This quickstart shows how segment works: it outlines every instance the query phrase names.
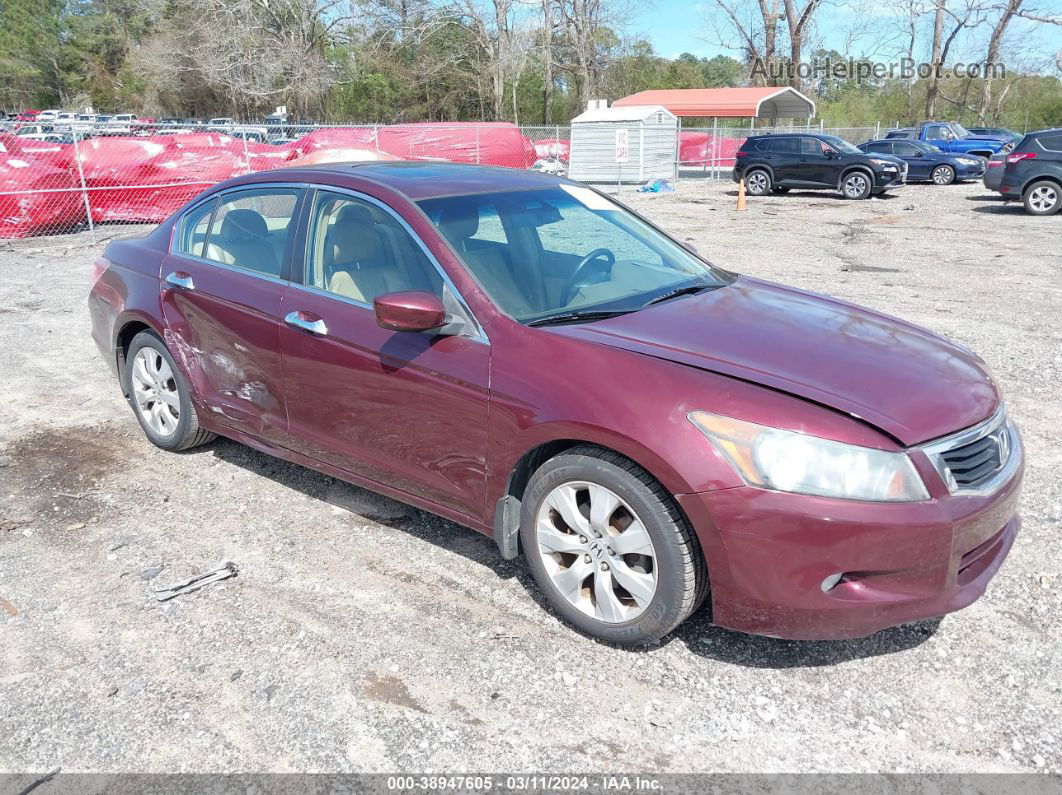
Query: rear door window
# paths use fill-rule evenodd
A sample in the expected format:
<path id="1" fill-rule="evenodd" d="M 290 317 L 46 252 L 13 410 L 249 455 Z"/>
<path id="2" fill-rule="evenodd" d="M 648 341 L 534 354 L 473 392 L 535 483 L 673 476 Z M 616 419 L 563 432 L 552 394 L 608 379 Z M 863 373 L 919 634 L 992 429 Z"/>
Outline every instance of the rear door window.
<path id="1" fill-rule="evenodd" d="M 289 231 L 301 193 L 299 188 L 267 188 L 238 191 L 221 197 L 211 225 L 204 255 L 206 259 L 261 274 L 276 277 L 280 277 Z"/>
<path id="2" fill-rule="evenodd" d="M 797 153 L 799 150 L 799 143 L 798 138 L 788 137 L 786 138 L 778 138 L 772 139 L 770 151 L 773 153 Z"/>
<path id="3" fill-rule="evenodd" d="M 892 154 L 895 150 L 898 154 L 899 149 L 894 150 L 893 144 L 889 142 L 880 141 L 867 144 L 866 151 L 870 152 L 879 153 Z M 902 144 L 898 144 L 897 147 L 904 145 Z"/>

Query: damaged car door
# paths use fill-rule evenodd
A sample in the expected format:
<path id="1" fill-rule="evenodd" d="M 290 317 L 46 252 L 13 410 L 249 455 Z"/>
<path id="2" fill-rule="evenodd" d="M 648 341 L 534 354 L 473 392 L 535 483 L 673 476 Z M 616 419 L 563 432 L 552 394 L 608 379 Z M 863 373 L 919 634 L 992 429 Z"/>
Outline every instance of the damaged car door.
<path id="1" fill-rule="evenodd" d="M 212 413 L 219 423 L 263 440 L 284 444 L 288 436 L 282 386 L 279 347 L 280 308 L 287 281 L 289 251 L 303 191 L 300 186 L 257 186 L 218 194 L 191 208 L 177 225 L 171 250 L 162 263 L 161 303 L 166 322 L 168 342 L 184 368 L 205 411 Z"/>

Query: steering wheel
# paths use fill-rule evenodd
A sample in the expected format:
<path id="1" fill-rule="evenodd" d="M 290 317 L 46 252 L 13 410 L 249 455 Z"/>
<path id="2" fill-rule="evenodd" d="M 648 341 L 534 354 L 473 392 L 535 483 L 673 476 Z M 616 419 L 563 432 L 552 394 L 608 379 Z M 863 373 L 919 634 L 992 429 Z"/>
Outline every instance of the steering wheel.
<path id="1" fill-rule="evenodd" d="M 561 293 L 562 304 L 567 305 L 574 298 L 575 294 L 584 284 L 583 280 L 587 275 L 592 263 L 602 258 L 606 269 L 610 268 L 616 261 L 616 256 L 612 251 L 606 248 L 596 248 L 583 257 L 576 267 Z"/>

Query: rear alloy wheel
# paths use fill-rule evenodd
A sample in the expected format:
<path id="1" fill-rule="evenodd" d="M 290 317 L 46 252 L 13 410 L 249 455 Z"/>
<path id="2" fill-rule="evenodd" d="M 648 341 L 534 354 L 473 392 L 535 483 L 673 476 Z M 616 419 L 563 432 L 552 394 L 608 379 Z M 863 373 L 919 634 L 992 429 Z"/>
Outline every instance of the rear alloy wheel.
<path id="1" fill-rule="evenodd" d="M 173 359 L 160 338 L 153 333 L 145 331 L 136 335 L 130 345 L 122 374 L 124 391 L 145 434 L 152 443 L 164 449 L 173 451 L 186 449 L 212 440 L 216 435 L 200 428 L 195 410 L 190 401 L 188 388 Z"/>
<path id="2" fill-rule="evenodd" d="M 655 642 L 673 630 L 699 606 L 707 591 L 707 575 L 699 545 L 672 497 L 646 471 L 616 453 L 593 447 L 577 447 L 546 462 L 534 475 L 522 500 L 520 537 L 535 579 L 554 608 L 569 622 L 590 635 L 616 644 L 634 645 Z"/>
<path id="3" fill-rule="evenodd" d="M 1050 180 L 1041 180 L 1030 185 L 1024 192 L 1023 201 L 1026 211 L 1031 214 L 1041 216 L 1051 215 L 1059 211 L 1062 206 L 1062 187 Z"/>
<path id="4" fill-rule="evenodd" d="M 746 189 L 749 195 L 756 196 L 761 196 L 771 191 L 772 187 L 772 181 L 770 176 L 765 170 L 754 170 L 745 176 Z"/>
<path id="5" fill-rule="evenodd" d="M 950 165 L 939 165 L 933 169 L 931 176 L 934 183 L 938 185 L 947 185 L 951 184 L 955 181 L 956 175 L 955 171 Z"/>
<path id="6" fill-rule="evenodd" d="M 869 177 L 864 172 L 856 171 L 845 176 L 842 183 L 842 192 L 845 198 L 855 200 L 867 199 L 871 194 L 873 186 Z"/>

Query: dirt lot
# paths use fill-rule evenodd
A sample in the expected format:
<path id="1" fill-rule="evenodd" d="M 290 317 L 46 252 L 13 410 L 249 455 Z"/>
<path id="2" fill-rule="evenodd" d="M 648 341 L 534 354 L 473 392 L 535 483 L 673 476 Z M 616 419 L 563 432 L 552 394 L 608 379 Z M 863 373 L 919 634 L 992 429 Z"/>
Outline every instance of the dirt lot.
<path id="1" fill-rule="evenodd" d="M 674 195 L 629 196 L 628 201 L 724 267 L 849 299 L 921 323 L 978 351 L 994 370 L 1025 438 L 1029 460 L 1023 506 L 1025 526 L 1007 563 L 980 603 L 939 623 L 897 629 L 852 642 L 794 643 L 739 635 L 711 627 L 701 614 L 660 647 L 641 652 L 612 649 L 574 633 L 546 611 L 522 561 L 502 562 L 490 540 L 435 517 L 224 440 L 186 454 L 166 454 L 147 443 L 89 337 L 85 300 L 90 262 L 99 249 L 85 234 L 0 245 L 0 714 L 0 771 L 464 771 L 969 771 L 1062 770 L 1062 555 L 1062 218 L 1036 219 L 990 198 L 980 186 L 910 187 L 886 199 L 848 203 L 828 194 L 798 193 L 752 201 L 746 213 L 733 212 L 734 185 L 683 182 Z M 149 592 L 227 559 L 240 565 L 238 578 L 162 604 Z"/>

